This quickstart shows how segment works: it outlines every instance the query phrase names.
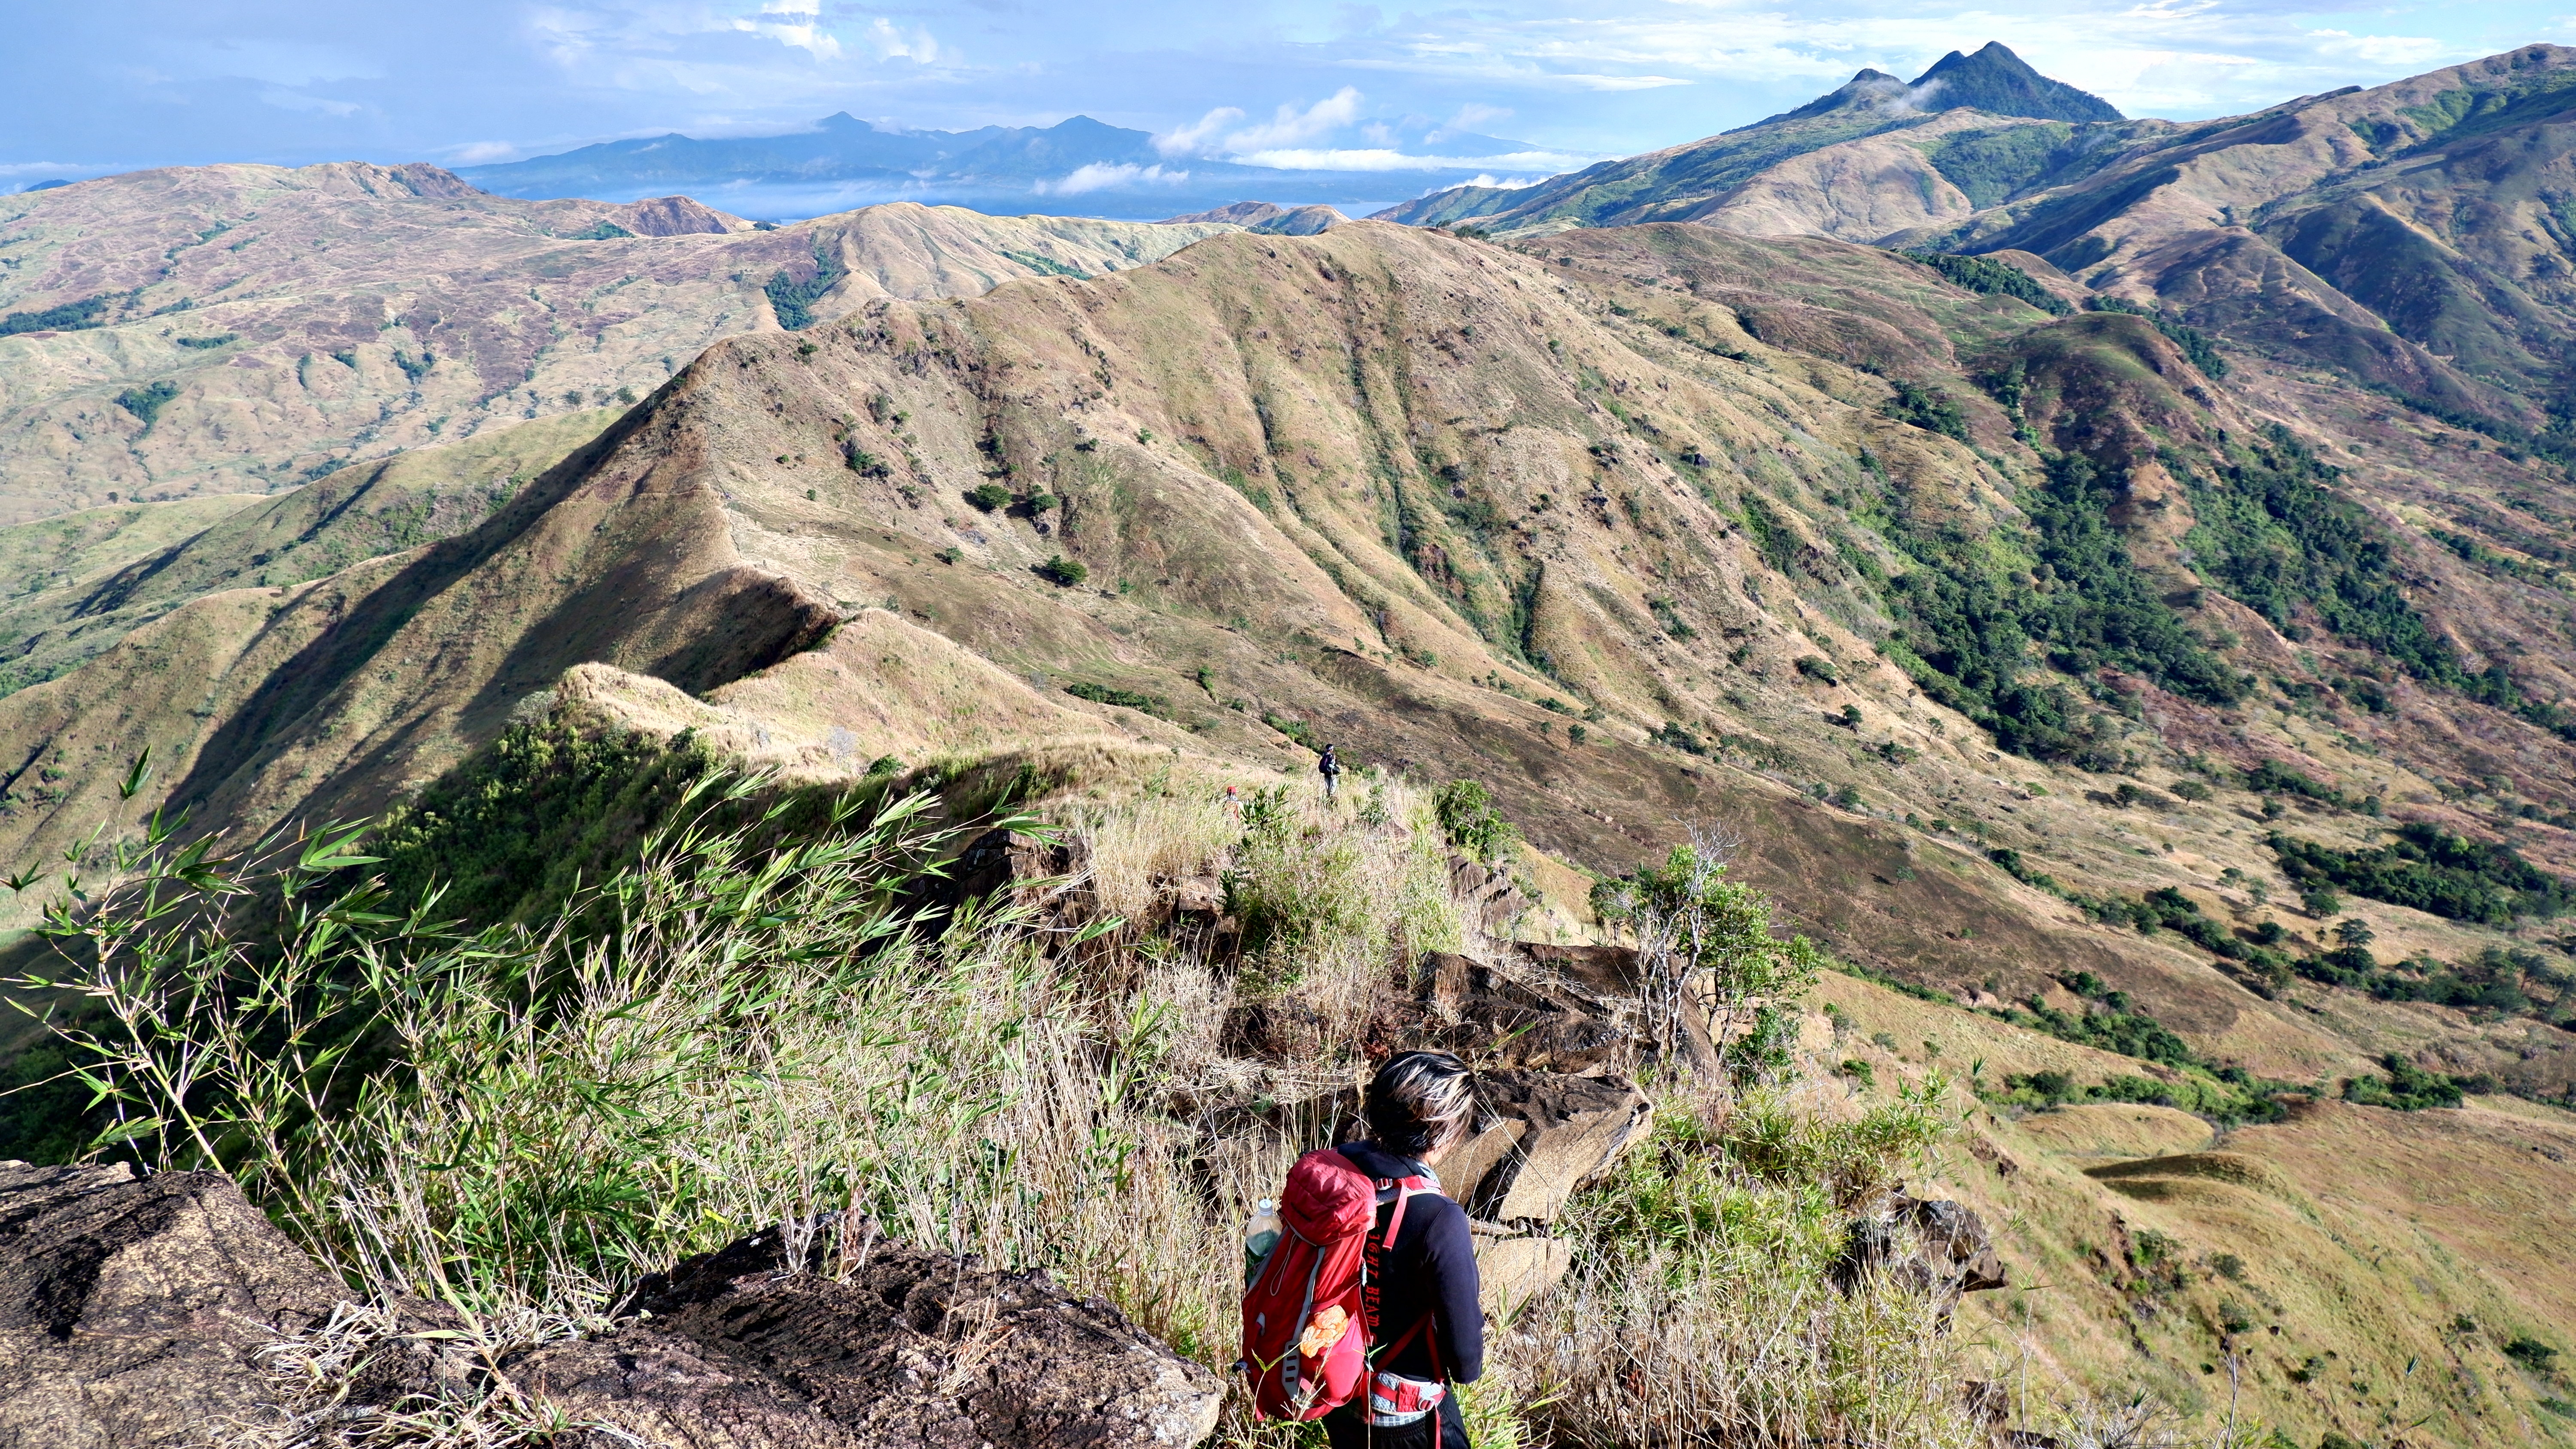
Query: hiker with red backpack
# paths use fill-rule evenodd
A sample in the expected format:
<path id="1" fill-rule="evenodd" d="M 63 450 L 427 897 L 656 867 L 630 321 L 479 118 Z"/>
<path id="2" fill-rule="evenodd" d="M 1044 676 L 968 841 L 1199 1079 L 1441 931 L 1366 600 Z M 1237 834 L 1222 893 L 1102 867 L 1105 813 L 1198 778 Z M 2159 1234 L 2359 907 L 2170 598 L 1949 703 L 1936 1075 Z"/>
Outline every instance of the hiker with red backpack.
<path id="1" fill-rule="evenodd" d="M 1259 1254 L 1243 1304 L 1243 1369 L 1251 1376 L 1257 1412 L 1265 1417 L 1323 1421 L 1332 1449 L 1470 1449 L 1454 1388 L 1479 1378 L 1482 1365 L 1482 1320 L 1472 1238 L 1463 1208 L 1442 1193 L 1434 1168 L 1469 1132 L 1474 1114 L 1473 1076 L 1463 1062 L 1444 1052 L 1408 1052 L 1390 1059 L 1373 1077 L 1363 1102 L 1370 1138 L 1304 1154 L 1293 1167 L 1278 1205 L 1275 1242 L 1247 1239 L 1247 1251 Z"/>

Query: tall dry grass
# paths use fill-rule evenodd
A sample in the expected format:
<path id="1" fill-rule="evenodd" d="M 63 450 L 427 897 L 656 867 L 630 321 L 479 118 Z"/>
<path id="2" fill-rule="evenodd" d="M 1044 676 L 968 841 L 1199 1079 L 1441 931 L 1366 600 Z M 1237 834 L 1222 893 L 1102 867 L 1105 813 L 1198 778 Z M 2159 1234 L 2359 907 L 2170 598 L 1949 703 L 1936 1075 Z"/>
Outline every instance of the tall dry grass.
<path id="1" fill-rule="evenodd" d="M 1856 1292 L 1835 1284 L 1832 1267 L 1845 1242 L 1846 1202 L 1868 1196 L 1944 1132 L 1938 1084 L 1852 1116 L 1822 1114 L 1806 1094 L 1767 1088 L 1737 1102 L 1700 1091 L 1668 1097 L 1651 1137 L 1624 1159 L 1608 1182 L 1580 1197 L 1566 1227 L 1577 1251 L 1569 1277 L 1501 1337 L 1500 1352 L 1555 1443 L 1608 1446 L 1876 1444 L 1964 1448 L 1985 1438 L 1959 1401 L 1960 1350 L 1941 1328 L 1939 1303 L 1890 1279 L 1865 1280 Z"/>
<path id="2" fill-rule="evenodd" d="M 702 784 L 632 866 L 588 888 L 543 927 L 453 928 L 347 881 L 369 864 L 347 833 L 230 861 L 160 835 L 121 855 L 124 880 L 53 917 L 70 984 L 107 1009 L 115 1029 L 74 1037 L 121 1118 L 100 1149 L 228 1172 L 368 1300 L 415 1294 L 453 1302 L 480 1322 L 595 1323 L 640 1275 L 770 1225 L 786 1225 L 810 1272 L 838 1271 L 839 1234 L 799 1228 L 822 1214 L 1000 1265 L 1047 1269 L 1215 1370 L 1233 1360 L 1241 1225 L 1299 1152 L 1329 1140 L 1330 1113 L 1294 1106 L 1360 1079 L 1357 1029 L 1388 1003 L 1413 955 L 1463 938 L 1430 803 L 1398 784 L 1356 803 L 1260 796 L 1241 822 L 1214 798 L 1155 794 L 1078 817 L 1100 901 L 1123 914 L 1169 878 L 1216 872 L 1248 937 L 1242 962 L 1212 962 L 1190 942 L 1115 932 L 1083 943 L 1012 907 L 924 918 L 903 907 L 905 883 L 959 843 L 911 803 L 767 851 L 710 822 L 755 787 Z M 1911 1119 L 1858 1128 L 1719 1096 L 1675 1108 L 1654 1145 L 1580 1202 L 1561 1230 L 1578 1244 L 1574 1277 L 1497 1338 L 1492 1379 L 1465 1397 L 1481 1445 L 1786 1443 L 1799 1434 L 1883 1444 L 1958 1444 L 1948 1353 L 1917 1302 L 1883 1287 L 1846 1299 L 1820 1286 L 1838 1173 L 1884 1171 L 1929 1130 Z M 1225 1052 L 1224 1023 L 1242 1005 L 1302 1002 L 1329 1024 L 1312 1061 L 1250 1064 Z M 1238 1393 L 1220 1431 L 1231 1444 L 1287 1444 L 1297 1435 L 1252 1421 Z"/>

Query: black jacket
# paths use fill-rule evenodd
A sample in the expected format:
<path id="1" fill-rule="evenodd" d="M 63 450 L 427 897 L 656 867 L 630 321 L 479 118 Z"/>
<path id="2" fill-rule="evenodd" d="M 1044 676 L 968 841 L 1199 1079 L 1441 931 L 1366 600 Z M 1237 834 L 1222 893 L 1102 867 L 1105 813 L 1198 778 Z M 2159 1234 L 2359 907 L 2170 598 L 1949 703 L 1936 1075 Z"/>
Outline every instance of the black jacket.
<path id="1" fill-rule="evenodd" d="M 1468 1220 L 1462 1208 L 1448 1197 L 1425 1193 L 1410 1197 L 1392 1250 L 1380 1253 L 1380 1320 L 1373 1340 L 1384 1345 L 1404 1336 L 1427 1313 L 1434 1314 L 1439 1370 L 1456 1383 L 1474 1382 L 1481 1374 L 1483 1345 L 1478 1272 Z M 1363 1172 L 1379 1180 L 1432 1174 L 1416 1160 L 1381 1150 L 1372 1141 L 1342 1144 L 1336 1149 Z M 1429 1336 L 1417 1333 L 1400 1353 L 1381 1358 L 1375 1367 L 1419 1379 L 1437 1379 Z M 1374 1232 L 1381 1243 L 1393 1206 L 1380 1206 Z"/>

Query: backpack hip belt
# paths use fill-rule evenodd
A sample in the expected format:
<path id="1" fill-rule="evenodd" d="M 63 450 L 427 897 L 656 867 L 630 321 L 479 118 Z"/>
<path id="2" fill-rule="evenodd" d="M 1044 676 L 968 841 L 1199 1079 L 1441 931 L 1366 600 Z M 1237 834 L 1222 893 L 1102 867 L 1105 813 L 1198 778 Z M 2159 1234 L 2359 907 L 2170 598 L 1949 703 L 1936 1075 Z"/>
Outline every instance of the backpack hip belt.
<path id="1" fill-rule="evenodd" d="M 1426 1380 L 1382 1370 L 1373 1373 L 1369 1385 L 1367 1408 L 1370 1425 L 1377 1428 L 1393 1428 L 1411 1424 L 1436 1411 L 1450 1392 L 1437 1347 L 1436 1326 L 1428 1313 L 1414 1327 L 1384 1349 L 1378 1358 L 1389 1358 L 1402 1351 L 1417 1334 L 1426 1334 L 1435 1373 L 1442 1377 Z"/>

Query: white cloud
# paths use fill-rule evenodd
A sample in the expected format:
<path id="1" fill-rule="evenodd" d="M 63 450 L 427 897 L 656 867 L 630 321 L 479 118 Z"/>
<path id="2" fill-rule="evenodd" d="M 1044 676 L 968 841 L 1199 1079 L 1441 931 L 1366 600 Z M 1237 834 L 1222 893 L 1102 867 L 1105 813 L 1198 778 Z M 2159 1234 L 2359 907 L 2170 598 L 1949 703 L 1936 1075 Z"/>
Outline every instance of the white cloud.
<path id="1" fill-rule="evenodd" d="M 1078 195 L 1117 186 L 1148 185 L 1175 185 L 1188 181 L 1188 170 L 1170 170 L 1158 164 L 1140 167 L 1131 163 L 1091 163 L 1077 169 L 1058 181 L 1039 181 L 1035 188 L 1039 194 L 1065 196 Z"/>
<path id="2" fill-rule="evenodd" d="M 1380 171 L 1422 170 L 1426 171 L 1453 170 L 1475 167 L 1500 167 L 1515 170 L 1541 168 L 1553 174 L 1590 164 L 1590 158 L 1568 154 L 1532 151 L 1485 157 L 1418 156 L 1387 148 L 1348 149 L 1328 148 L 1290 148 L 1238 153 L 1230 158 L 1243 164 L 1289 170 Z"/>
<path id="3" fill-rule="evenodd" d="M 1161 154 L 1168 156 L 1199 154 L 1215 144 L 1215 138 L 1228 126 L 1243 119 L 1246 115 L 1241 109 L 1231 106 L 1222 106 L 1210 110 L 1198 120 L 1156 136 L 1154 143 Z"/>
<path id="4" fill-rule="evenodd" d="M 1242 157 L 1255 153 L 1293 148 L 1356 125 L 1363 96 L 1355 87 L 1343 86 L 1331 96 L 1302 109 L 1293 103 L 1279 104 L 1270 120 L 1241 127 L 1247 113 L 1235 106 L 1221 106 L 1208 111 L 1197 120 L 1156 136 L 1155 147 L 1165 156 Z"/>
<path id="5" fill-rule="evenodd" d="M 1331 131 L 1352 125 L 1357 120 L 1361 93 L 1353 87 L 1346 86 L 1300 113 L 1292 103 L 1279 105 L 1271 121 L 1227 136 L 1224 148 L 1236 154 L 1293 145 L 1327 135 Z"/>
<path id="6" fill-rule="evenodd" d="M 1460 106 L 1443 125 L 1450 132 L 1470 132 L 1509 118 L 1514 114 L 1513 109 L 1471 102 Z"/>
<path id="7" fill-rule="evenodd" d="M 1573 73 L 1547 76 L 1546 81 L 1583 90 L 1612 92 L 1631 91 L 1694 84 L 1688 79 L 1655 75 L 1629 76 Z"/>
<path id="8" fill-rule="evenodd" d="M 496 141 L 484 141 L 460 144 L 449 149 L 446 158 L 453 164 L 468 165 L 515 160 L 521 153 L 521 148 L 512 143 Z"/>
<path id="9" fill-rule="evenodd" d="M 736 31 L 756 34 L 775 40 L 788 47 L 804 50 L 819 59 L 836 59 L 842 54 L 839 38 L 812 21 L 810 11 L 778 11 L 776 6 L 766 6 L 762 14 L 781 13 L 809 17 L 794 21 L 775 21 L 735 18 L 730 25 Z"/>
<path id="10" fill-rule="evenodd" d="M 2341 30 L 2321 29 L 2307 33 L 2318 42 L 2317 49 L 2326 55 L 2351 57 L 2371 64 L 2416 66 L 2430 63 L 2445 54 L 2445 45 L 2431 37 L 2359 36 Z"/>
<path id="11" fill-rule="evenodd" d="M 939 44 L 926 28 L 917 26 L 908 34 L 900 31 L 884 17 L 876 17 L 869 28 L 868 39 L 880 60 L 908 59 L 923 65 L 933 64 L 941 54 Z"/>

